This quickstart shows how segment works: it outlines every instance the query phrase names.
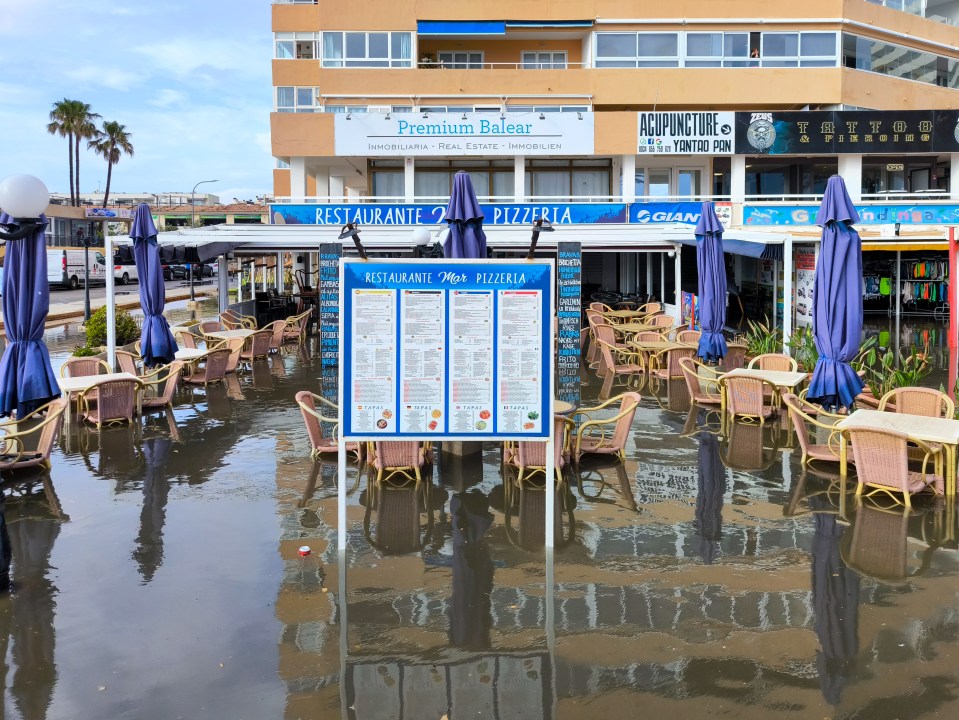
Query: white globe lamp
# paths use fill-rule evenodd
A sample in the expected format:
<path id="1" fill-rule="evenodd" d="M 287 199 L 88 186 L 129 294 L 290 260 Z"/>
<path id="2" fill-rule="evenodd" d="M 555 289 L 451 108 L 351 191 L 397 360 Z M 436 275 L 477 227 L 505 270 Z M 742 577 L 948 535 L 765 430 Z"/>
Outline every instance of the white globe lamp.
<path id="1" fill-rule="evenodd" d="M 430 243 L 431 235 L 428 229 L 424 227 L 416 227 L 412 233 L 412 237 L 413 241 L 416 246 L 424 246 Z"/>
<path id="2" fill-rule="evenodd" d="M 36 219 L 45 211 L 49 203 L 49 191 L 41 180 L 31 175 L 23 174 L 15 174 L 6 177 L 0 183 L 0 208 L 9 215 L 17 219 Z"/>

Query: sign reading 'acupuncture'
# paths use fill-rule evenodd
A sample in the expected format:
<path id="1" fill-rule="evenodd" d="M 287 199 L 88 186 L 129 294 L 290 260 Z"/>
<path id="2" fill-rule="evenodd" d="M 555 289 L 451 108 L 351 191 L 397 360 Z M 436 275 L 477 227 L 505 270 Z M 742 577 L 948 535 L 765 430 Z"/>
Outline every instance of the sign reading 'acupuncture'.
<path id="1" fill-rule="evenodd" d="M 468 439 L 512 438 L 545 439 L 550 432 L 552 343 L 552 262 L 440 261 L 347 261 L 341 264 L 343 302 L 342 337 L 343 438 Z"/>
<path id="2" fill-rule="evenodd" d="M 594 126 L 592 113 L 496 113 L 468 112 L 464 113 L 362 113 L 336 114 L 334 121 L 334 147 L 336 156 L 388 157 L 452 155 L 459 156 L 493 156 L 592 155 L 594 151 Z"/>

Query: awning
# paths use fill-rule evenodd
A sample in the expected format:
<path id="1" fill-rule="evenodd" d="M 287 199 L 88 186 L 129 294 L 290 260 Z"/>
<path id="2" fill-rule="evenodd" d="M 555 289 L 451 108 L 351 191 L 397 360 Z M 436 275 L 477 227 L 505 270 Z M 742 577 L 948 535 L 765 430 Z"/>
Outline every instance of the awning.
<path id="1" fill-rule="evenodd" d="M 723 240 L 723 249 L 725 253 L 734 254 L 766 260 L 775 260 L 782 261 L 784 257 L 782 241 L 772 240 L 767 241 L 738 239 L 733 237 L 727 237 L 724 233 Z M 696 247 L 696 238 L 683 238 L 678 241 L 684 245 Z"/>
<path id="2" fill-rule="evenodd" d="M 506 31 L 505 21 L 417 21 L 417 35 L 422 36 L 476 35 L 488 36 L 493 35 L 505 35 Z"/>
<path id="3" fill-rule="evenodd" d="M 506 23 L 506 28 L 588 28 L 593 26 L 593 20 L 587 20 L 549 21 L 516 21 L 508 20 Z"/>

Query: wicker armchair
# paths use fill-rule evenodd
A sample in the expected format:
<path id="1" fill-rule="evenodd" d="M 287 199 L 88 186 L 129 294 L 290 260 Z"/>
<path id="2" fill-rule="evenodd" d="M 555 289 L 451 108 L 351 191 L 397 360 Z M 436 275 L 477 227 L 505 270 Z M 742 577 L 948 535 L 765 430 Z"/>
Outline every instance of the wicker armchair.
<path id="1" fill-rule="evenodd" d="M 710 406 L 721 405 L 722 398 L 718 376 L 713 369 L 698 362 L 692 357 L 681 357 L 678 362 L 689 392 L 692 402 L 701 406 Z"/>
<path id="2" fill-rule="evenodd" d="M 164 409 L 172 406 L 173 395 L 185 365 L 182 361 L 175 360 L 168 365 L 156 369 L 152 372 L 141 377 L 144 390 L 141 405 L 144 410 Z"/>
<path id="3" fill-rule="evenodd" d="M 199 324 L 199 331 L 204 335 L 213 332 L 220 332 L 226 329 L 219 321 L 204 321 Z"/>
<path id="4" fill-rule="evenodd" d="M 675 319 L 666 315 L 654 315 L 646 320 L 647 324 L 653 327 L 658 328 L 660 332 L 666 332 L 672 329 L 675 323 Z"/>
<path id="5" fill-rule="evenodd" d="M 784 393 L 781 398 L 786 406 L 801 449 L 801 461 L 803 465 L 815 460 L 834 462 L 840 462 L 840 432 L 835 428 L 834 423 L 846 417 L 827 412 L 820 408 L 812 405 L 792 393 Z M 809 424 L 826 434 L 826 443 L 813 443 L 809 432 Z M 833 425 L 819 418 L 832 419 Z"/>
<path id="6" fill-rule="evenodd" d="M 649 370 L 650 374 L 664 380 L 681 377 L 685 374 L 680 366 L 680 361 L 685 358 L 691 359 L 695 357 L 696 349 L 691 347 L 675 347 L 652 354 L 649 359 Z"/>
<path id="7" fill-rule="evenodd" d="M 649 316 L 653 316 L 663 312 L 662 304 L 658 302 L 650 302 L 639 306 L 638 311 L 644 315 Z"/>
<path id="8" fill-rule="evenodd" d="M 761 370 L 773 371 L 796 372 L 798 368 L 798 364 L 796 360 L 787 355 L 780 353 L 765 353 L 752 358 L 748 364 L 748 368 L 757 368 Z"/>
<path id="9" fill-rule="evenodd" d="M 245 343 L 240 354 L 240 359 L 249 362 L 258 358 L 266 358 L 269 354 L 273 333 L 268 330 L 261 330 L 250 335 L 245 339 Z"/>
<path id="10" fill-rule="evenodd" d="M 277 320 L 266 326 L 264 329 L 270 332 L 271 336 L 269 348 L 270 352 L 274 353 L 278 353 L 283 345 L 286 326 L 286 320 Z"/>
<path id="11" fill-rule="evenodd" d="M 322 454 L 337 453 L 337 438 L 339 423 L 338 417 L 330 417 L 322 415 L 317 409 L 317 401 L 334 413 L 338 415 L 338 406 L 325 398 L 321 396 L 308 391 L 300 391 L 295 395 L 295 400 L 301 411 L 311 446 L 311 457 L 315 458 Z M 358 461 L 362 460 L 364 443 L 346 442 L 346 449 L 347 453 L 355 453 Z M 331 426 L 331 431 L 330 435 L 323 432 L 324 425 Z"/>
<path id="12" fill-rule="evenodd" d="M 63 364 L 60 369 L 60 377 L 74 377 L 89 376 L 112 373 L 112 370 L 107 362 L 99 358 L 93 357 L 69 357 Z"/>
<path id="13" fill-rule="evenodd" d="M 584 420 L 573 433 L 570 440 L 573 458 L 577 463 L 586 453 L 614 455 L 625 461 L 625 446 L 636 410 L 641 400 L 640 394 L 635 392 L 628 392 L 610 399 L 594 407 L 584 408 L 574 413 L 573 418 L 580 417 Z M 619 407 L 615 414 L 610 417 L 594 417 L 594 414 L 607 408 L 619 401 Z"/>
<path id="14" fill-rule="evenodd" d="M 736 369 L 745 367 L 746 346 L 735 346 L 729 345 L 727 348 L 727 353 L 722 362 L 722 366 L 727 372 Z"/>
<path id="15" fill-rule="evenodd" d="M 521 485 L 524 480 L 529 480 L 535 472 L 545 473 L 546 467 L 546 442 L 538 441 L 518 441 L 511 455 L 507 458 L 508 462 L 518 468 L 518 476 L 516 482 Z M 558 484 L 563 482 L 562 471 L 566 464 L 564 455 L 568 446 L 567 431 L 568 420 L 565 416 L 554 415 L 554 453 L 553 464 Z"/>
<path id="16" fill-rule="evenodd" d="M 302 345 L 305 341 L 312 310 L 308 310 L 304 312 L 286 319 L 286 325 L 283 335 L 284 342 L 294 342 Z"/>
<path id="17" fill-rule="evenodd" d="M 374 450 L 370 459 L 370 465 L 377 470 L 376 481 L 377 485 L 385 480 L 396 482 L 395 477 L 400 475 L 400 483 L 412 481 L 420 483 L 422 479 L 421 469 L 425 463 L 425 455 L 421 441 L 376 441 L 372 443 Z"/>
<path id="18" fill-rule="evenodd" d="M 892 390 L 883 395 L 878 402 L 878 410 L 930 417 L 940 417 L 953 418 L 955 414 L 955 405 L 949 396 L 937 390 L 920 387 L 900 387 Z"/>
<path id="19" fill-rule="evenodd" d="M 775 396 L 777 388 L 773 384 L 765 380 L 754 377 L 736 375 L 720 377 L 720 388 L 726 400 L 726 414 L 733 418 L 739 417 L 757 421 L 762 425 L 774 412 L 774 408 L 771 403 L 771 398 Z"/>
<path id="20" fill-rule="evenodd" d="M 676 335 L 676 341 L 680 343 L 694 344 L 698 344 L 701 336 L 701 331 L 687 329 L 678 331 Z"/>
<path id="21" fill-rule="evenodd" d="M 911 507 L 911 495 L 931 488 L 938 495 L 943 495 L 944 481 L 940 475 L 926 473 L 928 460 L 937 454 L 928 444 L 908 437 L 904 434 L 890 430 L 874 428 L 849 428 L 843 432 L 851 445 L 855 463 L 858 484 L 856 491 L 857 496 L 871 496 L 878 493 L 884 493 L 898 502 L 898 495 L 902 495 L 904 506 Z M 910 442 L 915 443 L 924 453 L 921 472 L 910 471 L 908 467 Z"/>
<path id="22" fill-rule="evenodd" d="M 47 468 L 51 466 L 50 457 L 63 423 L 63 417 L 68 401 L 62 398 L 57 398 L 24 417 L 0 423 L 0 470 L 11 470 L 41 466 Z"/>
<path id="23" fill-rule="evenodd" d="M 136 408 L 137 395 L 143 387 L 143 383 L 139 380 L 125 379 L 118 379 L 101 382 L 81 392 L 79 399 L 81 417 L 86 421 L 94 423 L 99 429 L 104 423 L 109 424 L 121 422 L 132 423 Z"/>
<path id="24" fill-rule="evenodd" d="M 597 345 L 599 349 L 599 358 L 598 373 L 602 377 L 621 375 L 636 376 L 644 374 L 646 369 L 643 353 L 630 350 L 625 347 L 612 342 L 613 332 L 610 326 L 597 326 Z"/>
<path id="25" fill-rule="evenodd" d="M 202 364 L 202 368 L 197 370 L 188 377 L 184 377 L 184 381 L 191 384 L 198 384 L 207 385 L 225 380 L 226 371 L 230 358 L 231 351 L 223 346 L 209 351 L 196 361 L 197 365 Z"/>
<path id="26" fill-rule="evenodd" d="M 140 370 L 136 364 L 141 360 L 140 356 L 123 350 L 116 350 L 115 353 L 118 365 L 121 372 L 129 373 L 136 376 L 140 375 Z"/>

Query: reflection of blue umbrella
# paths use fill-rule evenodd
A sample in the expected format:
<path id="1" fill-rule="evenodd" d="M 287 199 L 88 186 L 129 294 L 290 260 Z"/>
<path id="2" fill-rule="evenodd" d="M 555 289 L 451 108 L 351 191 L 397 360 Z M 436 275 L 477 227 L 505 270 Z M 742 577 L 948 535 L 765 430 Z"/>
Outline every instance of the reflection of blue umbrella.
<path id="1" fill-rule="evenodd" d="M 722 533 L 722 511 L 726 489 L 726 479 L 725 468 L 721 461 L 718 437 L 713 433 L 704 431 L 699 433 L 698 466 L 698 487 L 694 525 L 696 537 L 697 551 L 706 564 L 711 564 L 716 557 L 719 543 Z"/>
<path id="2" fill-rule="evenodd" d="M 477 489 L 462 493 L 454 494 L 450 502 L 453 538 L 453 562 L 452 600 L 450 615 L 450 642 L 454 646 L 471 650 L 482 650 L 490 647 L 489 633 L 491 625 L 490 602 L 494 571 L 489 549 L 484 537 L 491 526 L 493 519 L 487 497 Z"/>
<path id="3" fill-rule="evenodd" d="M 822 649 L 816 656 L 823 696 L 830 704 L 837 705 L 858 648 L 858 624 L 859 578 L 857 574 L 845 566 L 840 555 L 840 540 L 845 529 L 836 522 L 836 516 L 827 512 L 817 512 L 814 518 L 815 528 L 812 551 L 812 588 L 815 617 L 814 628 Z M 832 509 L 827 500 L 819 495 L 808 499 L 814 511 Z"/>
<path id="4" fill-rule="evenodd" d="M 702 332 L 697 353 L 699 357 L 709 361 L 715 361 L 726 356 L 727 348 L 723 334 L 726 318 L 726 307 L 727 285 L 722 237 L 723 228 L 717 216 L 712 202 L 704 202 L 699 220 L 694 230 L 697 240 L 698 295 L 700 324 Z"/>
<path id="5" fill-rule="evenodd" d="M 820 253 L 815 269 L 813 298 L 814 338 L 819 355 L 809 386 L 808 399 L 830 407 L 841 406 L 849 407 L 865 385 L 849 364 L 859 351 L 863 317 L 861 240 L 853 226 L 860 218 L 849 196 L 842 177 L 835 175 L 829 178 L 816 222 L 823 229 Z"/>
<path id="6" fill-rule="evenodd" d="M 177 346 L 166 319 L 162 314 L 165 306 L 165 287 L 161 260 L 156 238 L 157 232 L 152 219 L 148 205 L 144 203 L 137 206 L 130 233 L 134 248 L 134 256 L 139 278 L 139 293 L 144 315 L 141 337 L 141 353 L 146 367 L 169 363 L 173 361 Z"/>
<path id="7" fill-rule="evenodd" d="M 480 207 L 469 175 L 464 171 L 458 171 L 454 177 L 452 191 L 444 219 L 449 224 L 450 232 L 444 250 L 445 256 L 455 258 L 486 258 L 486 238 L 482 225 L 484 215 Z"/>
<path id="8" fill-rule="evenodd" d="M 152 580 L 163 559 L 163 529 L 165 521 L 165 512 L 170 489 L 170 485 L 166 466 L 173 443 L 170 437 L 147 437 L 143 442 L 142 449 L 146 470 L 143 482 L 143 505 L 141 510 L 140 525 L 136 547 L 133 552 L 133 557 L 136 561 L 143 581 L 147 583 Z"/>
<path id="9" fill-rule="evenodd" d="M 46 318 L 49 310 L 49 287 L 45 238 L 46 217 L 41 215 L 41 226 L 32 237 L 7 241 L 5 254 L 2 304 L 7 344 L 0 362 L 0 415 L 5 416 L 15 411 L 21 417 L 60 395 L 59 385 L 50 363 L 49 352 L 42 340 Z M 5 213 L 0 213 L 0 224 L 14 224 L 15 220 Z"/>

